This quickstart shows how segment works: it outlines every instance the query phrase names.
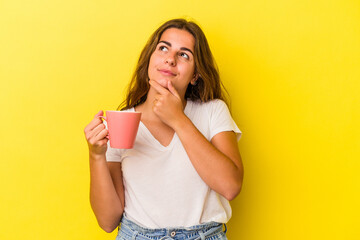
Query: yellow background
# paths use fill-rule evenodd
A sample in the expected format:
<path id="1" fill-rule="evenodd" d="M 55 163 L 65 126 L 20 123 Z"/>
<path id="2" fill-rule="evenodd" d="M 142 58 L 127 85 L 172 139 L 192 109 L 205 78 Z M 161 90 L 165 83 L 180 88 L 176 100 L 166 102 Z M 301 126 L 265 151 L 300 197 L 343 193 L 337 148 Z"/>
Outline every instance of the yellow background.
<path id="1" fill-rule="evenodd" d="M 231 95 L 233 116 L 243 133 L 239 146 L 245 167 L 243 191 L 232 203 L 234 216 L 229 223 L 228 238 L 234 240 L 359 239 L 360 193 L 360 127 L 360 4 L 358 0 L 328 1 L 293 0 L 215 1 L 211 0 L 155 1 L 27 0 L 0 0 L 0 105 L 1 115 L 0 132 L 1 136 L 0 185 L 0 240 L 41 239 L 114 239 L 116 233 L 107 234 L 98 227 L 88 201 L 89 181 L 88 154 L 83 129 L 98 111 L 115 109 L 123 98 L 124 89 L 131 75 L 140 52 L 151 33 L 162 23 L 170 18 L 187 17 L 198 22 L 206 34 L 220 69 L 222 78 Z"/>

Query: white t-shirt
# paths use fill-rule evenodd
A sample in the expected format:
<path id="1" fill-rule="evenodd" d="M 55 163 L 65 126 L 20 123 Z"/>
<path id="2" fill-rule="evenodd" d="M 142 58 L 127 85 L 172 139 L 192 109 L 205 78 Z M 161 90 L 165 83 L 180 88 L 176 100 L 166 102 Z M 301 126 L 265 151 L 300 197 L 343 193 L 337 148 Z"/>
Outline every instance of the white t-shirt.
<path id="1" fill-rule="evenodd" d="M 105 157 L 110 162 L 122 162 L 123 179 L 125 191 L 125 206 L 124 213 L 131 220 L 144 227 L 151 228 L 182 227 L 187 227 L 213 221 L 222 223 L 226 223 L 231 218 L 231 208 L 228 200 L 210 188 L 201 178 L 193 166 L 179 138 L 175 133 L 170 144 L 165 147 L 157 141 L 143 123 L 140 124 L 133 149 L 114 149 L 109 146 Z M 209 142 L 217 133 L 225 131 L 234 131 L 237 135 L 237 139 L 240 140 L 241 132 L 233 120 L 225 103 L 220 100 L 213 100 L 205 103 L 188 101 L 184 112 Z M 133 107 L 125 111 L 135 111 Z"/>

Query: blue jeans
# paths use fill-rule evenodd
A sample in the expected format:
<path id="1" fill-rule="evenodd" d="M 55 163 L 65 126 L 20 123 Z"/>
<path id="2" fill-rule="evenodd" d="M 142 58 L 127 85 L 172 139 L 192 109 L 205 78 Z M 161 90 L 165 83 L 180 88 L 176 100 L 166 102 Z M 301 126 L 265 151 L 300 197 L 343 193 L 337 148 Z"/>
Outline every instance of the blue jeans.
<path id="1" fill-rule="evenodd" d="M 123 216 L 121 222 L 116 240 L 227 240 L 225 233 L 226 233 L 226 224 L 225 227 L 225 231 L 223 231 L 223 224 L 214 222 L 207 223 L 184 228 L 166 228 L 152 229 L 144 228 L 136 224 Z"/>

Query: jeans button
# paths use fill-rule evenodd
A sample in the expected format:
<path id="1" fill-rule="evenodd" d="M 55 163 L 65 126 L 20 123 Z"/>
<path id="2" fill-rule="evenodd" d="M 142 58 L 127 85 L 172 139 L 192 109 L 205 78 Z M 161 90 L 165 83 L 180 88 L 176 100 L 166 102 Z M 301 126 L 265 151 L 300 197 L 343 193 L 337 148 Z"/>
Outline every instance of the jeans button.
<path id="1" fill-rule="evenodd" d="M 170 236 L 173 237 L 176 235 L 176 232 L 174 231 L 170 233 Z"/>

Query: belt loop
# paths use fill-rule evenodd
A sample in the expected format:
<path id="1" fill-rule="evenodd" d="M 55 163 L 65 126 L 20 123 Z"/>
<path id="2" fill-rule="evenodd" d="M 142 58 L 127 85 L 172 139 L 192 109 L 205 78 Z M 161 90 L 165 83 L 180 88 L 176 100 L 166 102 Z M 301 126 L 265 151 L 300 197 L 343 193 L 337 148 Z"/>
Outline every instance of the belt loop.
<path id="1" fill-rule="evenodd" d="M 201 240 L 205 240 L 205 236 L 203 232 L 204 231 L 199 230 L 201 231 L 198 231 L 198 232 L 200 236 Z"/>
<path id="2" fill-rule="evenodd" d="M 227 225 L 224 223 L 225 228 L 224 233 L 228 232 L 227 231 Z"/>
<path id="3" fill-rule="evenodd" d="M 132 240 L 136 240 L 136 238 L 139 233 L 138 231 L 134 231 L 132 236 Z"/>

